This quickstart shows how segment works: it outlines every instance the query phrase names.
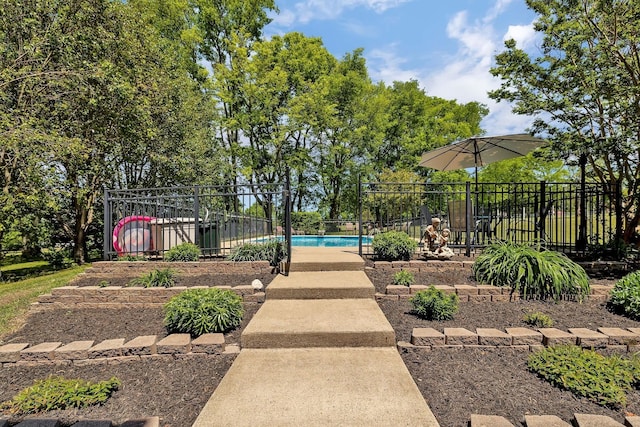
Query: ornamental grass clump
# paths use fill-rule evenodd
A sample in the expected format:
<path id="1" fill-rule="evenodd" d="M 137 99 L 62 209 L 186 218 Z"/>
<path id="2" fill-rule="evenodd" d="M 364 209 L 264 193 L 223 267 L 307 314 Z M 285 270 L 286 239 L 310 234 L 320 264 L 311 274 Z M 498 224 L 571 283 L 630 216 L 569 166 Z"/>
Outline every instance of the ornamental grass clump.
<path id="1" fill-rule="evenodd" d="M 540 299 L 547 299 L 551 298 L 557 301 L 566 296 L 577 298 L 580 302 L 590 291 L 588 277 L 583 268 L 561 253 L 547 250 L 540 250 L 525 244 L 501 243 L 490 244 L 476 260 L 473 266 L 473 274 L 476 281 L 496 286 L 510 286 L 513 294 L 522 294 L 525 298 Z"/>
<path id="2" fill-rule="evenodd" d="M 230 331 L 240 325 L 244 314 L 242 298 L 230 290 L 225 290 L 214 288 L 207 289 L 189 289 L 172 298 L 164 307 L 165 318 L 164 323 L 169 333 L 188 333 L 194 337 L 207 333 Z"/>
<path id="3" fill-rule="evenodd" d="M 640 271 L 636 271 L 628 274 L 616 282 L 610 294 L 610 298 L 608 302 L 609 308 L 613 311 L 634 319 L 640 320 Z"/>
<path id="4" fill-rule="evenodd" d="M 458 311 L 459 297 L 455 294 L 447 294 L 443 291 L 432 286 L 425 290 L 419 291 L 410 298 L 410 302 L 413 308 L 412 313 L 423 319 L 430 320 L 450 320 Z"/>
<path id="5" fill-rule="evenodd" d="M 146 288 L 153 287 L 163 287 L 168 288 L 174 286 L 176 282 L 176 276 L 173 270 L 167 268 L 165 269 L 157 269 L 153 270 L 147 274 L 140 277 L 136 278 L 129 282 L 129 286 L 141 286 Z"/>
<path id="6" fill-rule="evenodd" d="M 626 405 L 626 393 L 638 385 L 640 378 L 640 360 L 636 357 L 626 359 L 616 355 L 606 357 L 592 350 L 586 350 L 576 346 L 554 346 L 529 355 L 528 364 L 529 370 L 535 373 L 555 386 L 571 391 L 575 395 L 587 398 L 601 405 L 616 408 Z"/>
<path id="7" fill-rule="evenodd" d="M 552 327 L 554 322 L 551 317 L 541 312 L 537 311 L 535 312 L 530 312 L 523 316 L 523 322 L 528 325 L 539 328 L 548 328 Z"/>
<path id="8" fill-rule="evenodd" d="M 389 261 L 402 260 L 410 260 L 412 255 L 417 247 L 417 242 L 404 232 L 391 231 L 378 234 L 375 235 L 372 241 L 372 247 L 376 258 Z"/>
<path id="9" fill-rule="evenodd" d="M 120 382 L 115 376 L 108 380 L 95 383 L 79 379 L 68 379 L 58 376 L 51 376 L 46 379 L 37 381 L 31 386 L 21 391 L 9 401 L 3 402 L 0 406 L 0 410 L 7 414 L 18 416 L 56 410 L 62 410 L 70 408 L 83 408 L 89 406 L 103 404 L 120 387 Z"/>
<path id="10" fill-rule="evenodd" d="M 171 248 L 165 253 L 163 257 L 165 261 L 172 262 L 193 262 L 198 261 L 201 253 L 200 248 L 196 245 L 192 243 L 185 242 Z"/>
<path id="11" fill-rule="evenodd" d="M 277 266 L 286 256 L 286 249 L 280 240 L 272 239 L 262 243 L 247 243 L 233 248 L 227 259 L 234 262 L 253 261 L 269 261 L 271 266 Z"/>

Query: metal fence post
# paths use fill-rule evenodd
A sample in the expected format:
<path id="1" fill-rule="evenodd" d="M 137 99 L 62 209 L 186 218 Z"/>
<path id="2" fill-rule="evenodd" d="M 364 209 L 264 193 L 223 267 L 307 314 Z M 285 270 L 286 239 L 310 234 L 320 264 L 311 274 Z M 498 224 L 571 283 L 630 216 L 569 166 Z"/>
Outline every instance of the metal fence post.
<path id="1" fill-rule="evenodd" d="M 537 231 L 538 235 L 534 237 L 536 237 L 543 241 L 545 240 L 546 220 L 546 214 L 549 212 L 546 212 L 546 181 L 542 180 L 540 183 L 540 192 L 539 211 L 539 215 Z"/>
<path id="2" fill-rule="evenodd" d="M 466 243 L 465 241 L 466 246 L 465 255 L 470 258 L 471 252 L 471 234 L 473 210 L 471 195 L 471 184 L 468 180 L 466 183 Z"/>
<path id="3" fill-rule="evenodd" d="M 195 234 L 194 238 L 196 246 L 200 247 L 200 235 L 199 212 L 199 187 L 197 184 L 194 188 L 194 220 Z"/>
<path id="4" fill-rule="evenodd" d="M 111 218 L 109 198 L 109 190 L 105 188 L 103 198 L 103 260 L 109 261 L 110 243 Z"/>
<path id="5" fill-rule="evenodd" d="M 291 237 L 292 233 L 291 226 L 291 212 L 292 208 L 291 203 L 290 176 L 290 172 L 288 168 L 287 169 L 284 194 L 285 196 L 284 204 L 285 210 L 284 214 L 285 224 L 285 235 L 287 251 L 287 261 L 285 265 L 285 275 L 288 275 L 289 270 L 292 257 L 292 252 Z"/>
<path id="6" fill-rule="evenodd" d="M 363 253 L 362 249 L 363 227 L 362 221 L 363 217 L 362 210 L 362 188 L 361 175 L 358 175 L 357 189 L 358 209 L 358 213 L 359 235 L 359 256 L 362 257 Z"/>

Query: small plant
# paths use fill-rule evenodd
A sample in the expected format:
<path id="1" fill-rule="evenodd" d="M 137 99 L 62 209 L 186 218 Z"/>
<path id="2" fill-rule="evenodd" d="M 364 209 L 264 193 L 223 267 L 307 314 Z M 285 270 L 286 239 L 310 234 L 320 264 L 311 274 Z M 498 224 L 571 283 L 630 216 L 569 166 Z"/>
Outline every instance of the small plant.
<path id="1" fill-rule="evenodd" d="M 432 286 L 427 289 L 417 292 L 410 300 L 413 308 L 412 313 L 423 319 L 430 320 L 435 320 L 439 321 L 452 319 L 458 309 L 459 297 L 455 294 L 447 294 L 443 291 Z"/>
<path id="2" fill-rule="evenodd" d="M 417 247 L 417 242 L 404 232 L 391 231 L 389 232 L 380 233 L 375 235 L 372 242 L 372 246 L 375 256 L 379 259 L 392 261 L 395 260 L 409 260 Z"/>
<path id="3" fill-rule="evenodd" d="M 535 248 L 525 244 L 517 244 L 501 242 L 490 244 L 476 260 L 473 266 L 473 273 L 476 281 L 496 286 L 510 286 L 513 293 L 524 295 L 526 298 L 553 299 L 557 301 L 564 296 L 575 296 L 580 302 L 590 291 L 588 277 L 584 269 L 563 254 L 553 251 L 540 251 Z"/>
<path id="4" fill-rule="evenodd" d="M 97 286 L 103 288 L 103 287 L 107 287 L 109 286 L 109 282 L 106 280 L 101 280 L 98 284 Z"/>
<path id="5" fill-rule="evenodd" d="M 640 360 L 636 358 L 626 359 L 619 356 L 612 356 L 606 357 L 591 350 L 585 350 L 576 346 L 554 346 L 529 355 L 528 366 L 530 370 L 557 387 L 566 389 L 579 396 L 585 397 L 603 406 L 617 407 L 626 405 L 626 394 L 640 379 Z"/>
<path id="6" fill-rule="evenodd" d="M 549 328 L 553 326 L 553 320 L 547 315 L 541 312 L 531 312 L 526 314 L 523 318 L 524 323 L 531 326 L 539 328 Z"/>
<path id="7" fill-rule="evenodd" d="M 198 261 L 201 253 L 200 248 L 196 245 L 192 243 L 185 242 L 171 248 L 164 254 L 164 260 L 170 262 L 191 262 Z"/>
<path id="8" fill-rule="evenodd" d="M 10 400 L 0 404 L 0 409 L 10 414 L 19 416 L 54 410 L 63 410 L 69 408 L 81 408 L 89 406 L 103 404 L 120 385 L 120 381 L 114 377 L 108 380 L 95 383 L 78 379 L 67 379 L 57 376 L 51 376 L 46 379 L 37 381 L 31 386 L 23 390 Z"/>
<path id="9" fill-rule="evenodd" d="M 146 260 L 145 256 L 141 255 L 125 254 L 120 256 L 116 259 L 119 261 L 127 262 L 131 262 L 146 261 Z"/>
<path id="10" fill-rule="evenodd" d="M 398 271 L 400 272 L 395 273 L 393 280 L 393 284 L 396 285 L 406 286 L 408 287 L 414 283 L 415 281 L 414 275 L 410 272 L 405 270 Z"/>
<path id="11" fill-rule="evenodd" d="M 153 270 L 147 274 L 132 280 L 128 285 L 135 286 L 142 286 L 146 288 L 153 287 L 163 287 L 168 288 L 174 286 L 176 282 L 174 270 L 168 269 L 157 269 Z"/>
<path id="12" fill-rule="evenodd" d="M 640 319 L 640 270 L 628 274 L 616 282 L 610 294 L 608 305 L 611 310 L 634 319 Z"/>
<path id="13" fill-rule="evenodd" d="M 244 312 L 241 297 L 229 290 L 223 290 L 215 288 L 208 289 L 189 289 L 172 298 L 164 307 L 165 316 L 164 323 L 169 333 L 188 333 L 195 337 L 206 333 L 217 332 L 226 332 L 235 328 L 240 325 Z"/>
<path id="14" fill-rule="evenodd" d="M 276 239 L 272 239 L 263 243 L 248 243 L 235 247 L 231 252 L 227 259 L 234 262 L 251 261 L 269 261 L 271 266 L 276 266 L 286 257 L 286 251 L 281 241 Z"/>

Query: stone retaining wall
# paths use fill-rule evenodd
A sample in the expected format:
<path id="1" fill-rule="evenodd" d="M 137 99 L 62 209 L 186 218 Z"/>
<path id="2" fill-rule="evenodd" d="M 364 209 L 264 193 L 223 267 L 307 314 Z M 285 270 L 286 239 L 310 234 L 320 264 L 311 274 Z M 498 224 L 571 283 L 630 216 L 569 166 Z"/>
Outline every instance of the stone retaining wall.
<path id="1" fill-rule="evenodd" d="M 434 287 L 443 291 L 449 294 L 457 294 L 459 298 L 460 302 L 495 302 L 518 301 L 524 298 L 519 294 L 511 294 L 511 287 L 500 287 L 488 285 L 479 285 L 475 286 L 467 285 L 435 285 Z M 404 299 L 408 299 L 417 292 L 428 288 L 428 286 L 420 285 L 412 285 L 408 287 L 400 285 L 387 285 L 385 294 L 376 293 L 376 300 L 387 299 L 393 300 Z M 586 299 L 590 301 L 601 302 L 606 302 L 613 287 L 604 285 L 591 285 L 591 293 Z M 574 300 L 575 296 L 567 296 L 567 300 Z"/>
<path id="2" fill-rule="evenodd" d="M 92 263 L 92 266 L 84 273 L 115 273 L 119 275 L 127 275 L 137 276 L 151 271 L 157 269 L 171 269 L 177 273 L 198 275 L 211 274 L 223 274 L 246 273 L 269 274 L 273 271 L 274 267 L 270 266 L 268 261 L 251 261 L 243 262 L 221 261 L 179 262 L 149 261 L 138 261 L 134 262 L 116 261 L 102 261 Z"/>
<path id="3" fill-rule="evenodd" d="M 48 342 L 32 345 L 25 343 L 10 343 L 0 347 L 0 365 L 4 367 L 39 364 L 82 365 L 105 363 L 117 363 L 147 358 L 170 357 L 183 357 L 188 356 L 230 354 L 239 352 L 239 347 L 235 345 L 226 345 L 223 333 L 202 334 L 204 335 L 192 340 L 189 334 L 171 334 L 159 340 L 156 335 L 140 336 L 126 342 L 123 338 L 105 340 L 96 344 L 93 340 L 75 341 L 64 345 L 60 342 Z"/>
<path id="4" fill-rule="evenodd" d="M 567 332 L 556 328 L 540 328 L 536 330 L 523 327 L 513 327 L 502 330 L 490 328 L 477 328 L 475 332 L 462 328 L 444 328 L 443 332 L 430 328 L 414 328 L 412 334 L 410 343 L 402 342 L 397 343 L 400 348 L 414 348 L 430 350 L 453 348 L 507 348 L 525 351 L 536 351 L 547 346 L 562 345 L 576 345 L 584 348 L 603 349 L 621 352 L 640 352 L 640 328 L 632 328 L 602 327 L 595 330 L 584 328 L 569 328 Z"/>
<path id="5" fill-rule="evenodd" d="M 178 286 L 166 288 L 162 287 L 152 287 L 148 288 L 112 286 L 101 287 L 97 286 L 65 286 L 52 289 L 50 294 L 46 294 L 39 296 L 37 304 L 38 308 L 79 307 L 105 307 L 138 306 L 142 305 L 151 306 L 164 304 L 171 298 L 188 289 L 209 288 L 205 286 L 198 286 L 190 287 Z M 244 302 L 253 303 L 262 303 L 265 299 L 265 292 L 250 285 L 232 286 L 216 286 L 216 288 L 231 290 L 242 297 Z"/>

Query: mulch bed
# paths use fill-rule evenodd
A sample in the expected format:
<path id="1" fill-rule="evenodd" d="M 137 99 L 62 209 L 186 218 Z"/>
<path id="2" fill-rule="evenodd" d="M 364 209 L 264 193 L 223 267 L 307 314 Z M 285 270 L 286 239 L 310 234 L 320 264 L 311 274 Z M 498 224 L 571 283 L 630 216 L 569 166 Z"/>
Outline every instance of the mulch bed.
<path id="1" fill-rule="evenodd" d="M 188 275 L 176 273 L 176 286 L 184 286 L 188 287 L 197 286 L 229 286 L 250 285 L 254 279 L 259 279 L 266 287 L 278 274 L 216 274 Z M 90 275 L 76 277 L 71 285 L 80 287 L 89 286 L 130 286 L 130 282 L 134 279 L 141 276 L 114 276 L 107 278 L 97 278 Z"/>

